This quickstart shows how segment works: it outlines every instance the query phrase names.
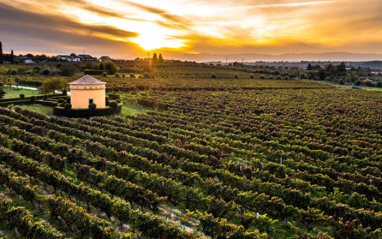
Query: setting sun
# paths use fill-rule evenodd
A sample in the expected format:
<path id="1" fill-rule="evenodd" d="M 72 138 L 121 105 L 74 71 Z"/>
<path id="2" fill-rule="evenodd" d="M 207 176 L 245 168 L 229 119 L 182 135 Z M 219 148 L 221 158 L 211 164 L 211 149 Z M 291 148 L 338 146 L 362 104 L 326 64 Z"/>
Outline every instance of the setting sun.
<path id="1" fill-rule="evenodd" d="M 382 39 L 379 14 L 374 6 L 379 4 L 379 0 L 289 0 L 248 2 L 244 0 L 232 1 L 216 1 L 198 0 L 194 1 L 180 0 L 154 1 L 150 0 L 138 1 L 113 0 L 109 1 L 89 0 L 80 2 L 65 0 L 44 3 L 22 0 L 4 0 L 1 5 L 4 13 L 21 16 L 16 20 L 12 21 L 11 25 L 24 24 L 25 29 L 18 33 L 6 27 L 2 32 L 11 32 L 6 37 L 22 35 L 27 32 L 32 40 L 28 43 L 33 45 L 36 52 L 43 48 L 52 53 L 57 45 L 70 49 L 91 49 L 95 52 L 105 49 L 119 57 L 131 57 L 155 50 L 172 54 L 180 53 L 241 54 L 250 53 L 273 54 L 294 53 L 351 52 L 366 53 L 377 50 L 382 54 Z M 58 36 L 56 41 L 45 44 L 46 38 L 42 37 L 46 32 L 51 32 L 49 36 Z M 88 45 L 78 39 L 88 39 Z M 29 9 L 21 11 L 17 9 Z"/>

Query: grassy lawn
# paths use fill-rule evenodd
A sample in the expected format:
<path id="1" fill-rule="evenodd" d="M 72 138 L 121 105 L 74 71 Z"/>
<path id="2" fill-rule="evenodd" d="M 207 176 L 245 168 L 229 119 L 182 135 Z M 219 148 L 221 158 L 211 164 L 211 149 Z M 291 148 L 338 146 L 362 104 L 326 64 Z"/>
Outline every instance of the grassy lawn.
<path id="1" fill-rule="evenodd" d="M 4 96 L 4 99 L 15 98 L 19 98 L 21 93 L 25 95 L 25 97 L 29 97 L 33 95 L 38 96 L 36 95 L 40 95 L 39 92 L 40 91 L 24 89 L 20 89 L 14 88 L 4 87 L 4 89 L 6 93 Z"/>
<path id="2" fill-rule="evenodd" d="M 381 91 L 382 91 L 382 88 L 377 87 L 361 86 L 361 89 L 366 90 Z M 340 87 L 345 87 L 344 85 L 336 84 L 331 83 L 326 81 L 314 81 L 314 82 L 330 85 Z M 352 87 L 348 85 L 347 84 L 346 88 L 351 89 Z"/>
<path id="3" fill-rule="evenodd" d="M 28 109 L 32 111 L 38 112 L 49 116 L 53 116 L 53 107 L 38 105 L 22 105 L 21 107 Z"/>
<path id="4" fill-rule="evenodd" d="M 124 103 L 121 112 L 121 117 L 125 117 L 127 115 L 133 115 L 137 114 L 144 113 L 147 109 L 139 105 L 135 104 L 128 104 Z"/>

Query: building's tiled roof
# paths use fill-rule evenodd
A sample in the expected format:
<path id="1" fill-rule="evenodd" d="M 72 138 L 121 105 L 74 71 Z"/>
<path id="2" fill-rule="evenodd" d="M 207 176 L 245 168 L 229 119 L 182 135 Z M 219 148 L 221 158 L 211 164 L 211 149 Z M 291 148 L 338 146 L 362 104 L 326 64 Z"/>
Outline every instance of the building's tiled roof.
<path id="1" fill-rule="evenodd" d="M 72 85 L 93 85 L 106 84 L 106 82 L 99 81 L 99 80 L 89 75 L 86 75 L 77 80 L 68 84 Z"/>

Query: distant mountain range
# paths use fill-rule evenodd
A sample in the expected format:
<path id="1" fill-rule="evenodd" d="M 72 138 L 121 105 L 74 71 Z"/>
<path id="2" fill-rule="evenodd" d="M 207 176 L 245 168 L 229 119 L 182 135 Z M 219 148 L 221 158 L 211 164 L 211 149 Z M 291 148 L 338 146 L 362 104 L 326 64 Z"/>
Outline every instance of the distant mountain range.
<path id="1" fill-rule="evenodd" d="M 268 54 L 258 54 L 254 53 L 242 54 L 210 54 L 206 53 L 198 54 L 181 54 L 171 56 L 175 59 L 200 62 L 219 61 L 225 64 L 227 56 L 229 62 L 241 62 L 244 58 L 244 62 L 267 61 L 365 61 L 382 60 L 382 54 L 375 54 L 369 53 L 365 54 L 361 53 L 337 52 L 329 52 L 325 53 L 292 53 L 276 55 Z"/>

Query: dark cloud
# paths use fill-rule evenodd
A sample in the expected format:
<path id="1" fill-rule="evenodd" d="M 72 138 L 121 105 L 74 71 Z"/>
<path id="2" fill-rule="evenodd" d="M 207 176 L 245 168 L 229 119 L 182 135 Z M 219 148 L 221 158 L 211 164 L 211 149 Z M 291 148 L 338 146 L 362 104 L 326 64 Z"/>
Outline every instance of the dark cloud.
<path id="1" fill-rule="evenodd" d="M 0 4 L 0 41 L 2 41 L 5 50 L 11 46 L 14 50 L 25 51 L 37 51 L 57 53 L 65 52 L 69 49 L 91 49 L 102 50 L 106 52 L 112 51 L 121 53 L 120 49 L 125 49 L 136 53 L 135 45 L 124 42 L 116 41 L 98 36 L 98 34 L 105 34 L 117 37 L 137 37 L 137 33 L 125 31 L 108 26 L 90 25 L 86 25 L 74 22 L 67 18 L 58 16 L 42 15 L 24 11 Z"/>
<path id="2" fill-rule="evenodd" d="M 39 33 L 43 34 L 43 30 L 64 31 L 68 31 L 74 32 L 77 30 L 82 30 L 88 32 L 88 34 L 96 33 L 100 33 L 107 34 L 118 37 L 135 37 L 139 35 L 134 32 L 125 31 L 120 29 L 109 26 L 101 25 L 87 25 L 75 22 L 63 16 L 51 15 L 42 15 L 24 11 L 7 6 L 3 4 L 0 4 L 0 23 L 3 25 L 11 25 L 15 28 L 22 28 L 29 27 L 37 29 L 40 29 Z"/>

